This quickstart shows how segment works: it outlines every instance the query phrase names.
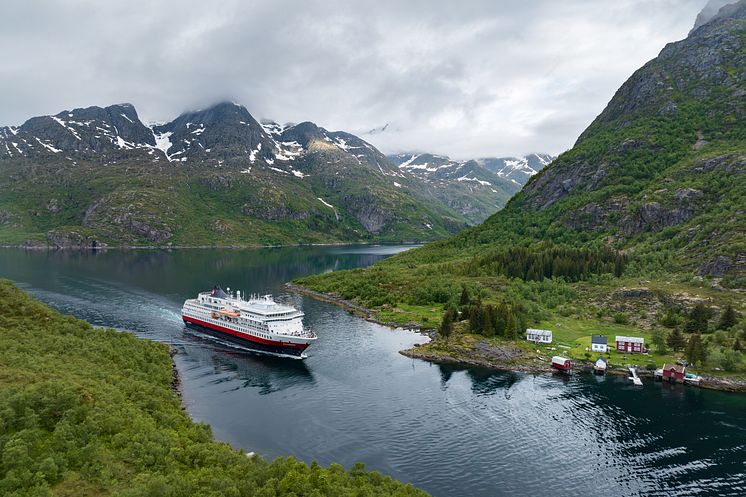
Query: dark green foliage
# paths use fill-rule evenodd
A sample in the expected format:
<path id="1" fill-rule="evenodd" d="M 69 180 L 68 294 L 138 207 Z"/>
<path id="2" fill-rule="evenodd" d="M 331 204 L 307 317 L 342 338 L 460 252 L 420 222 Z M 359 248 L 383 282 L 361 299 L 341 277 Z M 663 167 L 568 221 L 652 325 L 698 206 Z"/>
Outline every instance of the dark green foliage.
<path id="1" fill-rule="evenodd" d="M 670 328 L 674 328 L 683 323 L 683 319 L 679 313 L 673 308 L 667 308 L 665 314 L 659 318 L 660 324 L 666 327 Z"/>
<path id="2" fill-rule="evenodd" d="M 706 350 L 702 341 L 700 333 L 696 333 L 689 338 L 685 354 L 687 359 L 691 364 L 695 365 L 704 363 L 707 357 Z"/>
<path id="3" fill-rule="evenodd" d="M 733 345 L 733 350 L 739 352 L 741 352 L 743 349 L 739 338 L 736 338 Z"/>
<path id="4" fill-rule="evenodd" d="M 172 388 L 172 364 L 167 345 L 136 338 L 133 334 L 94 328 L 86 323 L 58 313 L 28 297 L 9 282 L 0 279 L 0 479 L 0 495 L 9 497 L 117 495 L 122 497 L 239 496 L 421 496 L 425 493 L 357 465 L 349 472 L 334 463 L 328 469 L 282 457 L 270 463 L 213 440 L 209 426 L 191 421 L 181 406 L 179 398 Z"/>
<path id="5" fill-rule="evenodd" d="M 613 314 L 613 319 L 615 323 L 620 324 L 629 324 L 629 317 L 626 313 L 620 312 Z"/>
<path id="6" fill-rule="evenodd" d="M 484 274 L 488 275 L 495 274 L 530 281 L 541 281 L 546 278 L 563 278 L 568 281 L 576 281 L 587 279 L 590 275 L 609 273 L 620 277 L 627 260 L 622 254 L 607 247 L 599 249 L 582 249 L 554 246 L 550 244 L 541 244 L 533 248 L 523 247 L 511 247 L 506 250 L 499 250 L 487 255 L 475 257 L 466 267 L 467 274 L 474 276 Z"/>
<path id="7" fill-rule="evenodd" d="M 461 306 L 466 306 L 470 303 L 471 299 L 468 291 L 466 287 L 463 287 L 463 288 L 459 302 L 460 307 Z"/>
<path id="8" fill-rule="evenodd" d="M 524 334 L 526 329 L 526 319 L 524 313 L 519 308 L 510 306 L 504 302 L 497 306 L 491 304 L 483 305 L 480 303 L 470 306 L 468 311 L 469 319 L 469 331 L 476 334 L 480 334 L 489 337 L 496 336 L 511 340 L 516 340 Z"/>
<path id="9" fill-rule="evenodd" d="M 678 328 L 674 328 L 669 334 L 667 339 L 667 343 L 669 347 L 675 351 L 681 351 L 686 347 L 687 343 L 686 339 Z"/>
<path id="10" fill-rule="evenodd" d="M 452 333 L 453 328 L 453 324 L 457 316 L 457 312 L 451 308 L 444 313 L 443 318 L 440 325 L 438 329 L 439 334 L 445 339 L 447 340 Z"/>
<path id="11" fill-rule="evenodd" d="M 736 325 L 738 320 L 736 312 L 732 305 L 727 305 L 720 318 L 717 328 L 722 330 L 726 330 L 731 328 Z"/>
<path id="12" fill-rule="evenodd" d="M 724 370 L 729 372 L 738 371 L 742 363 L 742 355 L 740 352 L 733 350 L 725 350 L 723 353 L 723 357 L 721 361 L 721 366 Z"/>
<path id="13" fill-rule="evenodd" d="M 698 333 L 707 332 L 708 328 L 708 323 L 712 316 L 712 311 L 703 303 L 699 301 L 692 309 L 687 317 L 685 324 L 685 331 L 692 333 Z"/>
<path id="14" fill-rule="evenodd" d="M 657 353 L 661 354 L 665 354 L 668 352 L 666 336 L 662 330 L 656 328 L 652 331 L 651 336 L 651 342 Z"/>

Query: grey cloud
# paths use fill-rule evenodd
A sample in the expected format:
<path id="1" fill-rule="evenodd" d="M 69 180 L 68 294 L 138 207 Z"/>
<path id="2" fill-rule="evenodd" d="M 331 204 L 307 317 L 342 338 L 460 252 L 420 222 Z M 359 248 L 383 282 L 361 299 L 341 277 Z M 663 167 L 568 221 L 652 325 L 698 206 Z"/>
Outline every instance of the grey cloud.
<path id="1" fill-rule="evenodd" d="M 620 84 L 638 67 L 658 53 L 665 43 L 684 37 L 706 0 L 672 0 L 462 1 L 251 1 L 73 1 L 11 0 L 4 3 L 0 26 L 0 42 L 5 49 L 0 69 L 0 124 L 18 124 L 33 115 L 54 113 L 67 108 L 131 101 L 145 120 L 160 121 L 225 98 L 242 103 L 257 117 L 269 117 L 281 122 L 312 120 L 327 128 L 361 133 L 391 122 L 387 131 L 366 137 L 385 151 L 426 150 L 461 157 L 520 154 L 531 151 L 560 152 L 570 147 L 580 133 L 603 108 Z"/>

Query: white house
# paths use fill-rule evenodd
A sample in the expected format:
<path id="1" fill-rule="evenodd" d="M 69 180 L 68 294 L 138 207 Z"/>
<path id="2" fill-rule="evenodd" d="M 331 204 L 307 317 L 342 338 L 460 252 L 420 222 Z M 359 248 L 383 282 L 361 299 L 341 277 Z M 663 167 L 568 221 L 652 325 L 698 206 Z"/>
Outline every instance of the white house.
<path id="1" fill-rule="evenodd" d="M 591 350 L 594 352 L 606 353 L 608 350 L 608 340 L 607 336 L 597 335 L 593 335 L 592 338 Z"/>
<path id="2" fill-rule="evenodd" d="M 528 328 L 526 331 L 526 339 L 533 342 L 537 343 L 545 343 L 547 344 L 552 342 L 552 331 L 548 330 L 544 330 Z"/>

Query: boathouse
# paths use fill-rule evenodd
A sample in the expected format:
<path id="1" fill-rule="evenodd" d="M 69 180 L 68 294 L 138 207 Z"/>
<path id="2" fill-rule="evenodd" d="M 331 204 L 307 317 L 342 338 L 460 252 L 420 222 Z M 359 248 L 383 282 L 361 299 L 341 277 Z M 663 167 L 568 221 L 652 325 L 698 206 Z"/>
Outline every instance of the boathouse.
<path id="1" fill-rule="evenodd" d="M 533 342 L 538 343 L 543 343 L 547 344 L 552 343 L 553 335 L 551 330 L 544 330 L 528 328 L 526 331 L 526 339 Z"/>
<path id="2" fill-rule="evenodd" d="M 670 381 L 679 381 L 683 382 L 686 374 L 686 367 L 673 364 L 664 364 L 662 374 L 664 379 L 668 379 Z"/>
<path id="3" fill-rule="evenodd" d="M 603 357 L 599 357 L 595 363 L 594 368 L 594 373 L 597 374 L 601 375 L 605 374 L 605 373 L 607 369 L 607 362 Z"/>
<path id="4" fill-rule="evenodd" d="M 591 350 L 594 352 L 606 353 L 608 350 L 608 337 L 600 335 L 592 335 Z"/>
<path id="5" fill-rule="evenodd" d="M 645 351 L 644 346 L 644 338 L 638 337 L 616 336 L 615 340 L 616 344 L 616 350 L 619 352 L 642 353 Z"/>
<path id="6" fill-rule="evenodd" d="M 569 372 L 571 370 L 572 366 L 571 360 L 561 356 L 553 356 L 551 362 L 551 366 L 556 369 L 563 371 Z"/>

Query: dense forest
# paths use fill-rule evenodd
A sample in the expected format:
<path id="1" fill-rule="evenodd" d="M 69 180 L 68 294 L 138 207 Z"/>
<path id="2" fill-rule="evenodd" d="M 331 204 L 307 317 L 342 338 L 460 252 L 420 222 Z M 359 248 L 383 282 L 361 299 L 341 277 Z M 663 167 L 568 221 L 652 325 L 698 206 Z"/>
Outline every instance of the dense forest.
<path id="1" fill-rule="evenodd" d="M 485 275 L 501 275 L 526 281 L 541 281 L 547 278 L 561 278 L 573 282 L 586 279 L 592 275 L 610 273 L 618 277 L 622 275 L 626 262 L 624 254 L 609 247 L 604 247 L 597 249 L 554 246 L 550 243 L 543 243 L 536 247 L 517 246 L 494 251 L 486 255 L 475 256 L 466 266 L 466 273 L 472 276 Z"/>
<path id="2" fill-rule="evenodd" d="M 334 464 L 326 468 L 284 457 L 269 462 L 213 440 L 209 426 L 190 421 L 173 386 L 172 362 L 166 345 L 137 338 L 129 333 L 93 328 L 90 324 L 61 314 L 36 301 L 5 280 L 0 280 L 0 496 L 17 497 L 114 495 L 123 497 L 232 496 L 426 496 L 424 492 L 357 465 L 348 470 Z"/>

